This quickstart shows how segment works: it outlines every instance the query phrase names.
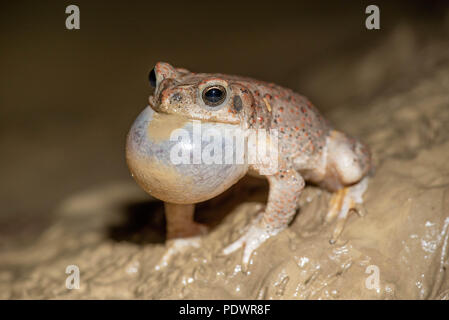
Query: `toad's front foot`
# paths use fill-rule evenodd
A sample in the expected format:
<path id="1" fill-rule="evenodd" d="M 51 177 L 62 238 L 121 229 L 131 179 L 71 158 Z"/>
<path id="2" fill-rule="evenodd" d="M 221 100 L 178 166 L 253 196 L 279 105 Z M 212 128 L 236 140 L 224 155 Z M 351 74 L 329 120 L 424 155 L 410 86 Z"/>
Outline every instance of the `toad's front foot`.
<path id="1" fill-rule="evenodd" d="M 245 268 L 248 264 L 252 254 L 260 245 L 271 237 L 279 233 L 283 228 L 274 229 L 267 225 L 264 225 L 258 218 L 258 221 L 253 222 L 242 236 L 224 249 L 223 252 L 226 255 L 236 251 L 243 247 L 243 254 L 242 263 Z"/>
<path id="2" fill-rule="evenodd" d="M 366 177 L 356 184 L 350 187 L 346 187 L 338 191 L 332 196 L 328 213 L 326 217 L 326 222 L 330 222 L 336 218 L 337 220 L 330 242 L 332 245 L 337 241 L 344 228 L 345 223 L 348 218 L 350 212 L 354 211 L 360 215 L 363 215 L 363 209 L 362 205 L 363 201 L 363 195 L 368 185 L 368 178 Z"/>
<path id="3" fill-rule="evenodd" d="M 201 244 L 201 236 L 192 237 L 183 239 L 182 238 L 169 240 L 168 240 L 166 244 L 166 250 L 159 262 L 155 267 L 156 271 L 166 267 L 175 256 L 186 251 L 186 250 L 194 248 L 199 248 Z"/>

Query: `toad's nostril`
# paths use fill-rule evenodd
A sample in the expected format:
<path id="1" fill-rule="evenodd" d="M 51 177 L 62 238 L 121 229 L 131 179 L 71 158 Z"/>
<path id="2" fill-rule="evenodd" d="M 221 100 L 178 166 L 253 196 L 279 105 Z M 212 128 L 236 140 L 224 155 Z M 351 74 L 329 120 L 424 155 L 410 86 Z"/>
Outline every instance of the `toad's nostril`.
<path id="1" fill-rule="evenodd" d="M 177 103 L 181 102 L 183 98 L 181 94 L 178 92 L 177 92 L 173 94 L 170 99 L 171 103 Z"/>

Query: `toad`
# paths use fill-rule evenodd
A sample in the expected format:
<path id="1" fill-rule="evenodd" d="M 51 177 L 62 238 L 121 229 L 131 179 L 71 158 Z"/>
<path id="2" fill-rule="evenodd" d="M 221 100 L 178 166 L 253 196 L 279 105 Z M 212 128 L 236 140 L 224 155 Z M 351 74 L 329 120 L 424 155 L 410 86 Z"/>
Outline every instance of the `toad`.
<path id="1" fill-rule="evenodd" d="M 326 219 L 328 221 L 337 220 L 331 242 L 337 239 L 351 210 L 356 210 L 367 187 L 369 174 L 372 168 L 370 153 L 368 147 L 360 141 L 336 129 L 327 121 L 307 98 L 287 88 L 274 84 L 243 77 L 220 74 L 194 73 L 182 68 L 176 68 L 167 63 L 160 62 L 150 71 L 149 79 L 154 91 L 149 98 L 149 105 L 135 121 L 128 135 L 126 150 L 127 163 L 134 178 L 143 189 L 155 197 L 164 201 L 168 238 L 186 238 L 200 234 L 207 229 L 193 220 L 194 204 L 213 198 L 226 190 L 247 174 L 259 175 L 268 179 L 269 185 L 268 201 L 265 207 L 246 228 L 238 239 L 224 248 L 224 253 L 229 254 L 243 248 L 243 264 L 248 264 L 253 251 L 268 239 L 275 236 L 290 224 L 298 208 L 298 200 L 306 182 L 311 182 L 333 193 Z M 215 129 L 215 138 L 227 130 L 247 138 L 256 132 L 269 131 L 278 134 L 265 136 L 265 148 L 276 154 L 274 170 L 267 170 L 267 163 L 256 161 L 240 163 L 202 163 L 201 150 L 206 146 L 204 137 L 195 139 L 195 128 L 198 124 L 203 129 Z M 195 152 L 187 154 L 183 163 L 172 158 L 183 151 L 197 150 L 200 156 L 195 162 Z M 185 130 L 186 139 L 179 142 L 179 129 Z M 254 144 L 247 144 L 246 150 L 253 148 Z M 178 132 L 177 138 L 173 138 L 174 132 Z M 214 149 L 215 156 L 219 153 Z"/>

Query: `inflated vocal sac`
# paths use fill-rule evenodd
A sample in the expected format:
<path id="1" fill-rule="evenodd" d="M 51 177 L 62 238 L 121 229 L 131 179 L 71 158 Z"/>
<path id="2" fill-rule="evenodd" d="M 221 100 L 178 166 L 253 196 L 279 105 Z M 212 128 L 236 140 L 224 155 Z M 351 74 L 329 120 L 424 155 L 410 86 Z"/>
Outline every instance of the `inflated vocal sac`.
<path id="1" fill-rule="evenodd" d="M 177 115 L 157 113 L 148 106 L 138 117 L 133 124 L 128 135 L 126 145 L 126 157 L 128 166 L 135 180 L 145 191 L 156 198 L 167 202 L 183 204 L 197 203 L 214 197 L 221 193 L 237 182 L 247 171 L 247 165 L 238 161 L 235 156 L 231 159 L 225 156 L 230 154 L 235 155 L 242 151 L 235 150 L 240 146 L 235 140 L 235 136 L 242 136 L 239 125 L 213 122 L 204 122 L 183 118 Z"/>

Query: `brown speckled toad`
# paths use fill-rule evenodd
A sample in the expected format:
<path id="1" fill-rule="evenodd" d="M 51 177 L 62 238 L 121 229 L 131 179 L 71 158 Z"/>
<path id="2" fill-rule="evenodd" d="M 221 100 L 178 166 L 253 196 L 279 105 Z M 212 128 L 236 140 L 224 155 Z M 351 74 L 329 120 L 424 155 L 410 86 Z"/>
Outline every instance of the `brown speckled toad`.
<path id="1" fill-rule="evenodd" d="M 371 168 L 371 160 L 368 148 L 359 141 L 333 128 L 307 98 L 277 85 L 239 76 L 195 73 L 159 61 L 150 74 L 150 82 L 155 89 L 149 100 L 149 105 L 134 123 L 127 140 L 127 161 L 134 178 L 146 191 L 165 202 L 168 238 L 181 238 L 199 234 L 204 228 L 193 221 L 194 203 L 209 199 L 224 191 L 247 173 L 260 173 L 268 179 L 270 188 L 266 207 L 242 233 L 241 237 L 223 250 L 226 255 L 243 247 L 243 263 L 248 264 L 252 252 L 268 239 L 286 228 L 298 210 L 298 199 L 307 180 L 334 193 L 326 220 L 337 218 L 337 224 L 332 238 L 334 242 L 341 232 L 349 212 L 362 202 L 362 196 L 367 187 L 367 176 Z M 162 131 L 168 128 L 188 128 L 187 119 L 200 121 L 204 125 L 222 126 L 250 131 L 277 129 L 279 138 L 277 146 L 279 154 L 276 173 L 265 175 L 261 164 L 253 163 L 246 166 L 222 167 L 192 168 L 170 165 L 164 155 L 169 146 L 166 139 L 160 137 Z M 176 116 L 176 121 L 169 120 L 168 115 Z"/>

